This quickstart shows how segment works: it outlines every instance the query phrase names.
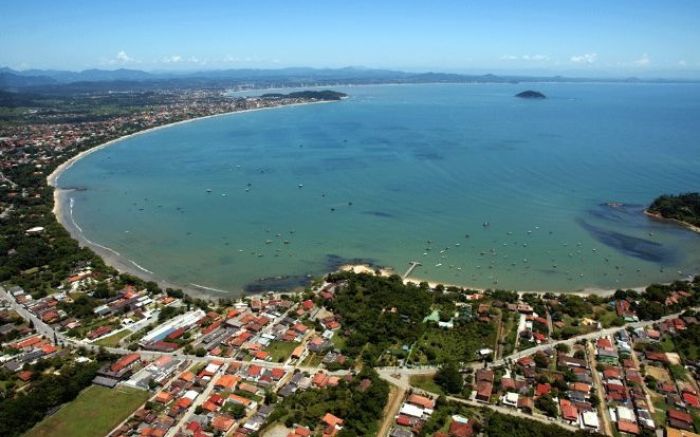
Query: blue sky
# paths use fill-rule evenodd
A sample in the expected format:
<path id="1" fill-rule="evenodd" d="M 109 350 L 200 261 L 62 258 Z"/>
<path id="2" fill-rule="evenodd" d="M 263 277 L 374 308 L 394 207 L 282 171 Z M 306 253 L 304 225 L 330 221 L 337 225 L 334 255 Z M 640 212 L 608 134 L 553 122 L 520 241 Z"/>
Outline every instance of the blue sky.
<path id="1" fill-rule="evenodd" d="M 568 74 L 581 75 L 700 76 L 700 1 L 656 0 L 458 1 L 265 1 L 180 1 L 176 0 L 120 1 L 42 1 L 4 1 L 0 7 L 0 64 L 20 69 L 47 68 L 79 70 L 89 68 L 132 68 L 148 70 L 195 70 L 229 68 L 276 68 L 292 66 L 332 67 L 355 66 L 425 71 Z"/>

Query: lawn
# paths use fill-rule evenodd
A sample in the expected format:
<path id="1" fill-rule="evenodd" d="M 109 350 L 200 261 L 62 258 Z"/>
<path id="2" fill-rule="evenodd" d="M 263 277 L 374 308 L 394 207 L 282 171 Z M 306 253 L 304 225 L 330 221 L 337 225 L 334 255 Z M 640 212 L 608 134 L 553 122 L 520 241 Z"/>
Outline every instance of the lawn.
<path id="1" fill-rule="evenodd" d="M 114 334 L 107 337 L 101 338 L 93 343 L 99 346 L 112 347 L 117 347 L 122 339 L 130 335 L 132 333 L 129 329 L 125 329 Z"/>
<path id="2" fill-rule="evenodd" d="M 307 357 L 303 360 L 302 366 L 311 367 L 315 367 L 319 366 L 322 362 L 323 358 L 324 357 L 315 353 L 309 353 Z"/>
<path id="3" fill-rule="evenodd" d="M 475 360 L 478 349 L 484 347 L 491 347 L 495 344 L 496 330 L 493 322 L 487 323 L 475 321 L 462 325 L 458 325 L 453 329 L 445 329 L 434 327 L 427 328 L 417 345 L 412 356 L 412 360 L 422 364 L 431 363 L 442 363 L 451 360 L 466 362 Z"/>
<path id="4" fill-rule="evenodd" d="M 441 387 L 434 381 L 434 377 L 430 375 L 414 375 L 410 377 L 410 385 L 411 385 L 429 392 L 438 394 L 443 395 L 444 393 Z"/>
<path id="5" fill-rule="evenodd" d="M 295 342 L 273 341 L 269 345 L 265 350 L 265 352 L 269 353 L 272 361 L 275 362 L 283 362 L 287 360 L 293 351 L 299 344 Z"/>
<path id="6" fill-rule="evenodd" d="M 661 396 L 655 394 L 651 396 L 653 405 L 655 409 L 655 413 L 653 417 L 657 425 L 661 425 L 665 423 L 666 419 L 666 411 L 667 407 L 666 404 L 665 399 Z"/>
<path id="7" fill-rule="evenodd" d="M 149 392 L 132 388 L 118 387 L 111 389 L 93 385 L 82 391 L 77 398 L 63 407 L 56 413 L 42 421 L 25 434 L 25 437 L 61 437 L 65 436 L 78 437 L 100 437 L 106 435 L 149 398 Z"/>
<path id="8" fill-rule="evenodd" d="M 336 332 L 331 339 L 332 342 L 335 348 L 342 351 L 345 348 L 346 344 L 346 340 L 342 335 L 337 332 Z"/>

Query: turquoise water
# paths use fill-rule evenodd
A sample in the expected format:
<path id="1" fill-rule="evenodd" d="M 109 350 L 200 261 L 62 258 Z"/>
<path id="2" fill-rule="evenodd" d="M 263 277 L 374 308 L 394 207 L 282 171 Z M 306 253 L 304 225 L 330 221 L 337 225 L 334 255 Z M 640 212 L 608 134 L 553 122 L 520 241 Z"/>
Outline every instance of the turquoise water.
<path id="1" fill-rule="evenodd" d="M 109 247 L 160 277 L 181 285 L 194 284 L 232 291 L 287 287 L 353 258 L 404 271 L 412 259 L 423 263 L 413 275 L 452 283 L 531 290 L 575 290 L 589 287 L 610 288 L 671 280 L 700 271 L 700 235 L 646 218 L 641 209 L 660 193 L 700 190 L 700 85 L 597 84 L 475 85 L 439 84 L 337 88 L 352 97 L 341 102 L 285 108 L 206 119 L 133 137 L 83 158 L 61 176 L 59 187 L 84 189 L 70 194 L 74 201 L 74 219 L 89 239 Z M 550 97 L 545 101 L 519 100 L 511 96 L 530 87 L 542 91 Z M 612 201 L 624 203 L 619 208 L 605 205 Z"/>

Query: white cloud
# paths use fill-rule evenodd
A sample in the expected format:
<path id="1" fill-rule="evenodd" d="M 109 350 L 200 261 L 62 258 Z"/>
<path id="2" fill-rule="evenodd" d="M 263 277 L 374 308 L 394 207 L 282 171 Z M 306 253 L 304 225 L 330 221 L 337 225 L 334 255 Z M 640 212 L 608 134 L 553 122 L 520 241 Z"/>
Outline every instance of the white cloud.
<path id="1" fill-rule="evenodd" d="M 550 60 L 549 56 L 541 54 L 536 54 L 532 55 L 528 54 L 518 56 L 512 55 L 504 55 L 500 58 L 501 60 L 512 61 L 520 60 L 525 61 L 531 61 L 538 62 Z"/>
<path id="2" fill-rule="evenodd" d="M 587 64 L 589 65 L 595 63 L 597 60 L 597 53 L 593 52 L 594 53 L 588 53 L 580 55 L 575 55 L 570 58 L 571 63 L 582 64 Z"/>
<path id="3" fill-rule="evenodd" d="M 139 61 L 129 56 L 124 50 L 119 50 L 113 59 L 108 59 L 105 63 L 109 65 L 121 65 L 133 63 L 139 63 Z"/>
<path id="4" fill-rule="evenodd" d="M 162 62 L 165 63 L 178 63 L 182 61 L 183 60 L 182 56 L 178 55 L 174 55 L 172 56 L 166 57 L 162 59 Z"/>
<path id="5" fill-rule="evenodd" d="M 641 58 L 634 61 L 634 65 L 635 64 L 642 67 L 647 66 L 651 64 L 651 60 L 648 55 L 647 53 L 644 53 Z"/>

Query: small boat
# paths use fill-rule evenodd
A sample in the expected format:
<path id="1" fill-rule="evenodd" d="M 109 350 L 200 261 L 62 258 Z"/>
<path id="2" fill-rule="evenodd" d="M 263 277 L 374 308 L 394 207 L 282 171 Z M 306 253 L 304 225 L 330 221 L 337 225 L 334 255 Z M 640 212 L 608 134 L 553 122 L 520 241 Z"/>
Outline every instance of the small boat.
<path id="1" fill-rule="evenodd" d="M 212 191 L 212 189 L 206 189 L 207 194 L 208 193 L 211 193 Z"/>
<path id="2" fill-rule="evenodd" d="M 303 184 L 298 184 L 298 188 L 300 189 L 303 188 Z"/>
<path id="3" fill-rule="evenodd" d="M 442 263 L 439 263 L 434 266 L 436 267 L 441 267 L 442 265 Z"/>

